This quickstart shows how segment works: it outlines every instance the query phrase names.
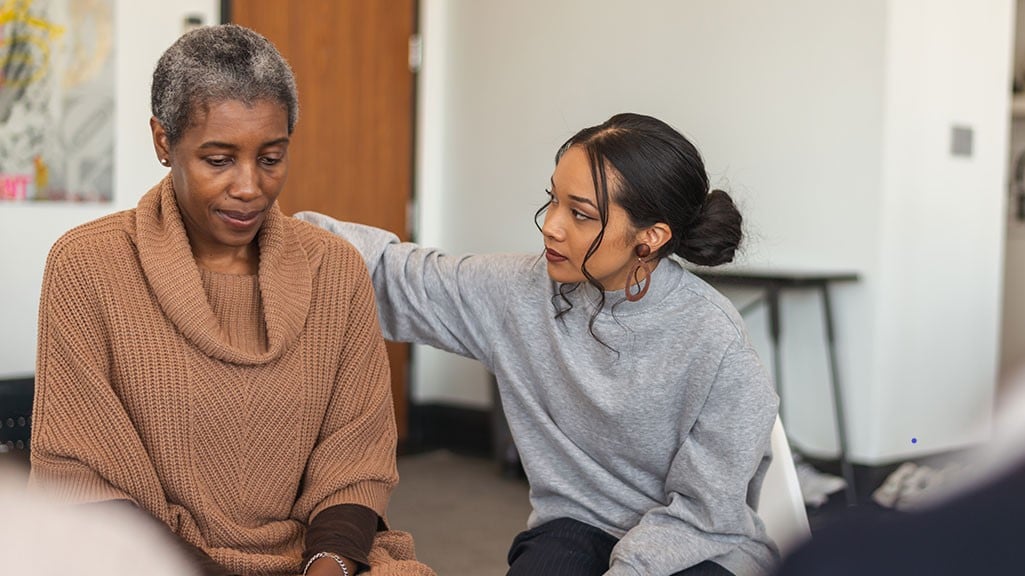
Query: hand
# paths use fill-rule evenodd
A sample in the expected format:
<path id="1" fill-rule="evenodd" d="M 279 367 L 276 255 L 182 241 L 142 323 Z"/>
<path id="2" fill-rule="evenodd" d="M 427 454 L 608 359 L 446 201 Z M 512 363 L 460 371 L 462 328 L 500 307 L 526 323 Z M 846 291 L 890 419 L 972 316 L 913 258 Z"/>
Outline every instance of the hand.
<path id="1" fill-rule="evenodd" d="M 334 559 L 330 557 L 324 557 L 318 559 L 311 564 L 305 576 L 341 576 L 344 574 L 342 570 Z M 346 558 L 342 558 L 350 576 L 356 576 L 357 566 L 353 561 Z"/>

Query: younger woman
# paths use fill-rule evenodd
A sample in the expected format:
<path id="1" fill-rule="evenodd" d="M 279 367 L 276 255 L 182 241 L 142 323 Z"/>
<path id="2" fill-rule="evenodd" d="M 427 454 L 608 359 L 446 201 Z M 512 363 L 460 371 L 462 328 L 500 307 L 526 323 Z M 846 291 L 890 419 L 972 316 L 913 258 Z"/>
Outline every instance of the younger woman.
<path id="1" fill-rule="evenodd" d="M 674 254 L 695 264 L 713 266 L 731 261 L 741 238 L 741 217 L 726 192 L 711 191 L 700 154 L 687 139 L 663 122 L 645 115 L 621 114 L 576 134 L 559 149 L 543 214 L 544 255 L 472 255 L 456 257 L 398 240 L 388 232 L 309 213 L 299 215 L 355 243 L 371 271 L 384 334 L 388 339 L 426 344 L 479 360 L 496 375 L 504 409 L 530 485 L 531 512 L 527 530 L 516 537 L 509 553 L 510 575 L 578 575 L 641 576 L 757 574 L 768 571 L 778 555 L 753 508 L 770 458 L 769 439 L 778 401 L 739 316 L 728 300 L 668 256 Z"/>

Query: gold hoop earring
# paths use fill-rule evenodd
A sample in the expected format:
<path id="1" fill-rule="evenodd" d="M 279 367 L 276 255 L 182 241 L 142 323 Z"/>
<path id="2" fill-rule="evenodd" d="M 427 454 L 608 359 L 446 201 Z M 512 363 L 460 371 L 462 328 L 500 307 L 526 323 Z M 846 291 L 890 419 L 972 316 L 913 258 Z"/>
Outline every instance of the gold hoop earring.
<path id="1" fill-rule="evenodd" d="M 635 254 L 637 257 L 637 262 L 629 272 L 627 285 L 625 291 L 625 296 L 628 301 L 635 302 L 644 297 L 650 287 L 652 270 L 651 270 L 649 261 L 645 260 L 651 253 L 650 247 L 646 244 L 640 244 L 635 247 Z M 631 292 L 631 288 L 636 285 L 638 290 Z"/>

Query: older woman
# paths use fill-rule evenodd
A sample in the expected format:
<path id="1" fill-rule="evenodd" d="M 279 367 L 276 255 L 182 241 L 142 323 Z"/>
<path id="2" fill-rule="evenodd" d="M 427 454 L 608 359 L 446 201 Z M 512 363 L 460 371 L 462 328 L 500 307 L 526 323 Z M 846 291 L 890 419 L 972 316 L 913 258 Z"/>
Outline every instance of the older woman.
<path id="1" fill-rule="evenodd" d="M 113 214 L 70 231 L 55 244 L 47 262 L 41 302 L 31 484 L 60 500 L 136 507 L 168 527 L 208 574 L 353 574 L 368 567 L 371 574 L 432 574 L 415 560 L 409 535 L 386 530 L 383 520 L 390 492 L 397 483 L 394 426 L 387 359 L 377 320 L 372 287 L 362 260 L 350 245 L 314 227 L 282 215 L 275 202 L 286 181 L 289 142 L 298 116 L 297 90 L 289 65 L 265 38 L 245 28 L 229 25 L 198 29 L 183 36 L 161 57 L 153 76 L 151 129 L 157 158 L 171 172 L 141 199 L 136 209 Z"/>

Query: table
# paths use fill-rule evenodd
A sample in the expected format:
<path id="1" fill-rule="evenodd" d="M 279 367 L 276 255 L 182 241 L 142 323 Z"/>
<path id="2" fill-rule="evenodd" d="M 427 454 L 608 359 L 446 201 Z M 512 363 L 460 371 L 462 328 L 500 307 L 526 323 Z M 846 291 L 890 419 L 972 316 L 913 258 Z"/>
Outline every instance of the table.
<path id="1" fill-rule="evenodd" d="M 764 302 L 768 310 L 769 332 L 773 356 L 774 378 L 782 409 L 780 336 L 781 326 L 779 299 L 781 293 L 786 290 L 811 289 L 819 292 L 823 306 L 824 334 L 827 341 L 827 359 L 829 367 L 835 419 L 839 444 L 841 470 L 846 483 L 846 497 L 848 506 L 857 506 L 857 494 L 852 464 L 848 459 L 847 426 L 836 357 L 835 332 L 829 288 L 832 283 L 858 281 L 858 274 L 851 271 L 793 271 L 734 268 L 715 269 L 711 268 L 691 269 L 695 274 L 711 284 L 747 287 L 763 290 L 764 296 L 738 310 L 743 315 Z"/>

